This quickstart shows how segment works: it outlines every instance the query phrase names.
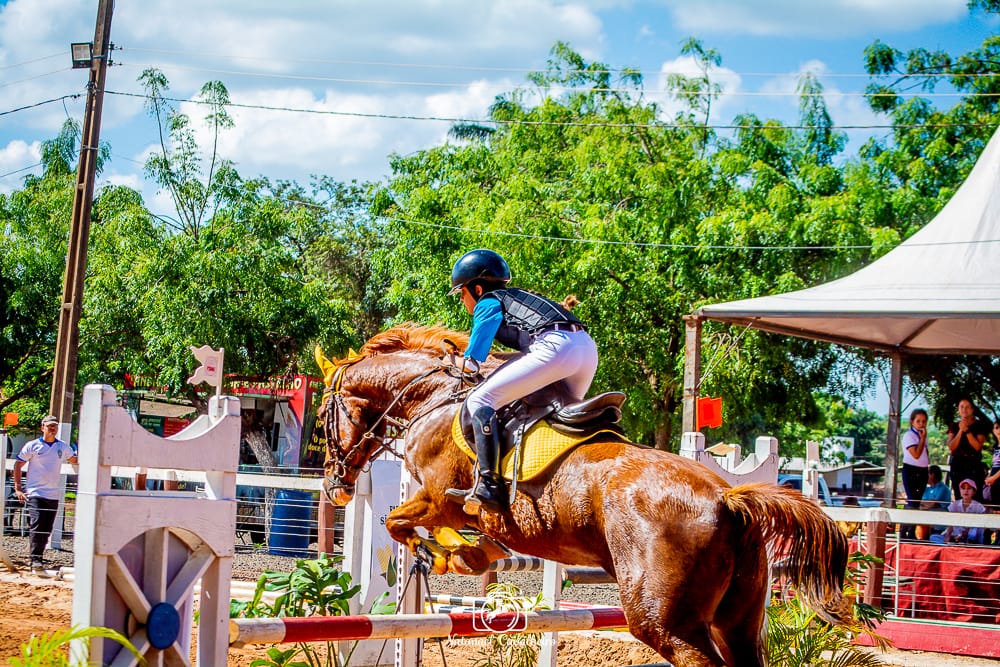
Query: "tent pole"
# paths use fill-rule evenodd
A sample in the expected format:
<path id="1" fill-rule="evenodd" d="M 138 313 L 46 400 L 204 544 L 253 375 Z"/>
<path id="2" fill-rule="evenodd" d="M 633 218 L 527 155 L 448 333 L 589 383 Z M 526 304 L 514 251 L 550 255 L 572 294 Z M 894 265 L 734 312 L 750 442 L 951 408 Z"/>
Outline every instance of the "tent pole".
<path id="1" fill-rule="evenodd" d="M 695 315 L 683 316 L 685 327 L 685 348 L 682 425 L 682 433 L 693 432 L 697 430 L 697 402 L 701 378 L 701 342 L 702 318 Z"/>
<path id="2" fill-rule="evenodd" d="M 885 492 L 883 505 L 890 508 L 895 506 L 897 485 L 898 447 L 900 428 L 900 411 L 902 396 L 903 354 L 894 351 L 890 356 L 891 360 L 891 375 L 889 395 L 889 406 L 885 463 Z"/>

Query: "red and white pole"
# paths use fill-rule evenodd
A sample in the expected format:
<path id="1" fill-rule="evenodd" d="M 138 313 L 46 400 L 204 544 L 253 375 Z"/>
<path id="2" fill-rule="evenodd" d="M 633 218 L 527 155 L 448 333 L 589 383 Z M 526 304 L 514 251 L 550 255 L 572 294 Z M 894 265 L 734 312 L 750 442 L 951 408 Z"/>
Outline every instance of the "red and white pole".
<path id="1" fill-rule="evenodd" d="M 231 619 L 229 633 L 230 645 L 240 646 L 248 644 L 407 638 L 472 637 L 508 633 L 534 633 L 623 628 L 628 627 L 623 610 L 619 608 L 595 608 L 526 612 L 498 612 L 492 615 L 488 612 L 441 614 L 400 614 L 392 615 L 249 619 Z"/>

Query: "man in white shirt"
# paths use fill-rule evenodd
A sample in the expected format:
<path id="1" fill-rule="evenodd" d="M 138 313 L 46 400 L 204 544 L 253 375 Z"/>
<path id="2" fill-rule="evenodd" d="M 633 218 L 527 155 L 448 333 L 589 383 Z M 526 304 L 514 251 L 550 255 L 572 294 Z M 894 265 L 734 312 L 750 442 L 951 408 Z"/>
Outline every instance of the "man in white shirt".
<path id="1" fill-rule="evenodd" d="M 59 422 L 54 415 L 44 417 L 41 423 L 42 436 L 24 445 L 14 463 L 13 478 L 16 497 L 27 508 L 29 520 L 29 535 L 31 570 L 35 575 L 46 576 L 43 556 L 55 519 L 61 492 L 60 475 L 62 463 L 77 463 L 76 453 L 71 446 L 57 438 Z M 28 465 L 26 475 L 22 481 L 22 469 Z"/>

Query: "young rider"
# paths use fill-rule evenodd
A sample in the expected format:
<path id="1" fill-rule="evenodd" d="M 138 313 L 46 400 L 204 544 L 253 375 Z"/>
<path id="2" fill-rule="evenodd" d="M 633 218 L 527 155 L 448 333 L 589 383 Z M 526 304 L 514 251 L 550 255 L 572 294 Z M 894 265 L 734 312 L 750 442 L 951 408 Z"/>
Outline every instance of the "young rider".
<path id="1" fill-rule="evenodd" d="M 484 249 L 467 252 L 453 265 L 450 294 L 461 294 L 461 300 L 473 318 L 469 344 L 464 357 L 482 363 L 488 356 L 493 340 L 525 354 L 502 366 L 471 392 L 464 405 L 472 417 L 478 472 L 477 480 L 472 490 L 450 491 L 450 495 L 464 495 L 466 511 L 476 515 L 480 505 L 499 512 L 508 505 L 507 489 L 499 470 L 499 437 L 496 410 L 539 389 L 562 380 L 575 400 L 582 400 L 589 389 L 598 364 L 596 345 L 581 321 L 560 304 L 531 291 L 506 286 L 512 275 L 506 262 L 498 253 Z"/>

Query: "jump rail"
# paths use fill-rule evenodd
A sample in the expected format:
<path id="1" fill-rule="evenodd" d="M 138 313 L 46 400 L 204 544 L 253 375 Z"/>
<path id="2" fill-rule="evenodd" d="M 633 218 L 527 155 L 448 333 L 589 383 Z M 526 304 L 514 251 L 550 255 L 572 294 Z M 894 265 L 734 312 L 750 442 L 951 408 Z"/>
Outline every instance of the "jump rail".
<path id="1" fill-rule="evenodd" d="M 627 628 L 627 623 L 622 608 L 596 608 L 529 612 L 502 612 L 492 615 L 476 613 L 426 614 L 402 614 L 379 616 L 354 616 L 242 619 L 230 619 L 229 636 L 230 645 L 238 647 L 249 644 L 411 638 L 474 637 L 505 633 L 532 633 Z"/>
<path id="2" fill-rule="evenodd" d="M 488 572 L 516 572 L 539 571 L 544 570 L 547 561 L 539 557 L 520 555 L 516 555 L 492 562 L 489 566 Z M 566 566 L 562 572 L 563 579 L 571 581 L 575 584 L 609 584 L 618 582 L 615 578 L 600 567 L 588 567 Z"/>

